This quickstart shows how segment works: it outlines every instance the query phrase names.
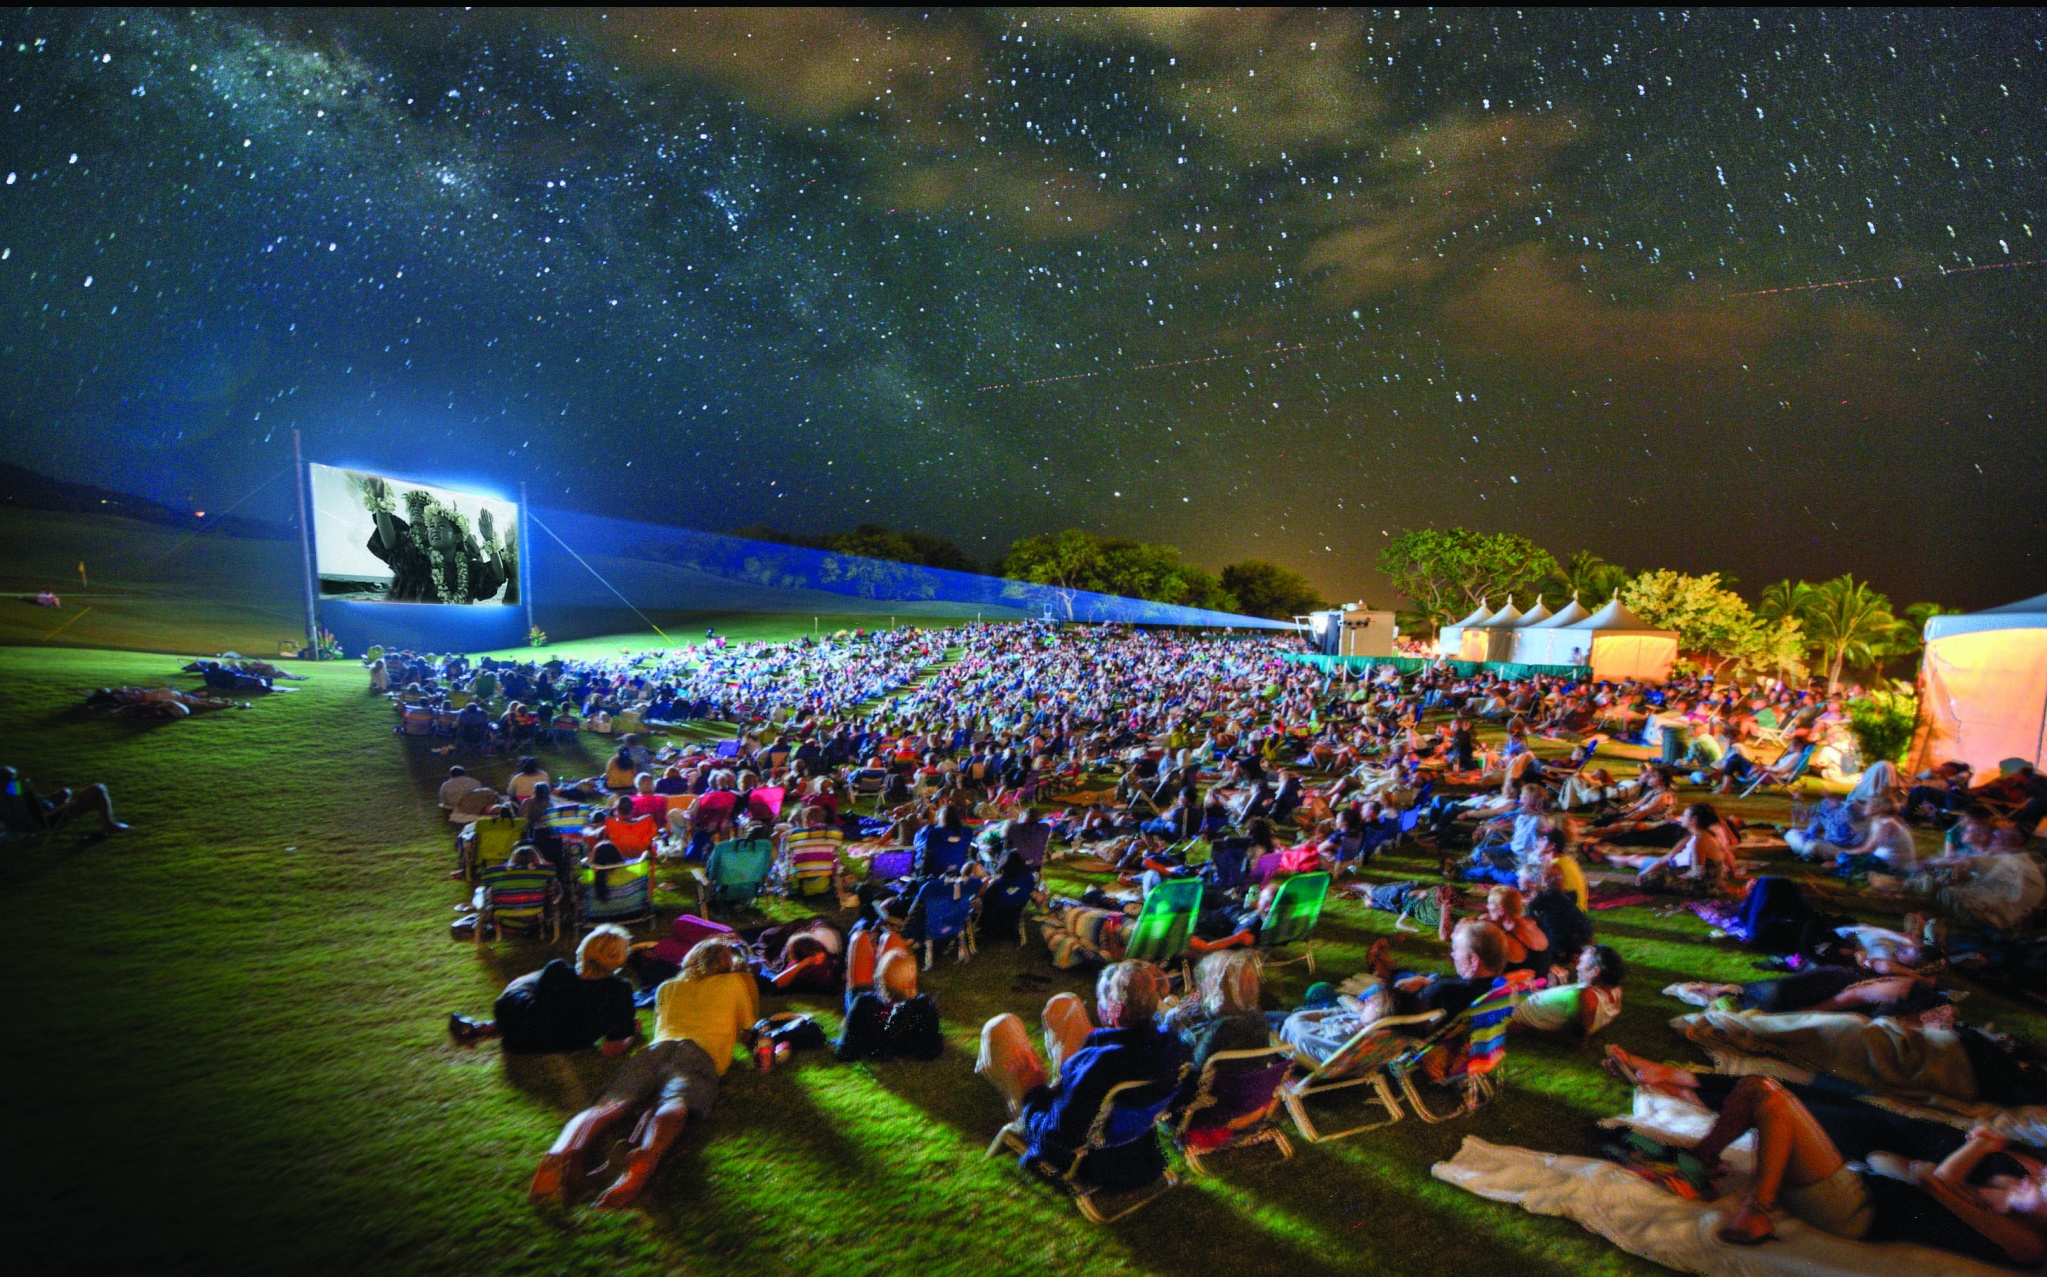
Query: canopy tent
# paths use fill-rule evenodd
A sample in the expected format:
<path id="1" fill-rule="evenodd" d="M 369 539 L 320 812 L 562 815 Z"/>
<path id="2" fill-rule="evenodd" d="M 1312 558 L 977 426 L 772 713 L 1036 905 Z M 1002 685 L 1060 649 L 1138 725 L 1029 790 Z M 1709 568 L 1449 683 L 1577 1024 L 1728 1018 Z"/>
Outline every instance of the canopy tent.
<path id="1" fill-rule="evenodd" d="M 1469 661 L 1507 661 L 1513 658 L 1513 630 L 1523 615 L 1510 599 L 1503 607 L 1478 625 L 1466 625 L 1460 636 L 1460 658 Z"/>
<path id="2" fill-rule="evenodd" d="M 1538 598 L 1533 608 L 1523 613 L 1516 623 L 1516 628 L 1525 628 L 1540 624 L 1550 618 L 1551 614 L 1544 603 Z"/>
<path id="3" fill-rule="evenodd" d="M 1985 773 L 2007 758 L 2022 758 L 2039 765 L 2043 760 L 2043 733 L 2047 733 L 2047 595 L 2040 596 L 1980 612 L 1931 618 L 1925 626 L 1919 690 L 1919 720 L 1908 768 L 1914 772 L 1951 760 L 1966 761 Z"/>
<path id="4" fill-rule="evenodd" d="M 1591 665 L 1595 679 L 1616 681 L 1629 679 L 1657 683 L 1666 681 L 1677 655 L 1677 632 L 1653 628 L 1629 611 L 1616 597 L 1591 616 L 1564 626 L 1539 625 L 1518 632 L 1515 659 L 1526 664 Z"/>
<path id="5" fill-rule="evenodd" d="M 1456 624 L 1442 627 L 1439 632 L 1437 649 L 1439 655 L 1455 659 L 1459 656 L 1463 633 L 1469 628 L 1483 626 L 1489 622 L 1492 612 L 1489 599 L 1483 601 L 1474 611 Z"/>
<path id="6" fill-rule="evenodd" d="M 1513 661 L 1519 663 L 1547 663 L 1551 652 L 1549 632 L 1587 620 L 1591 614 L 1585 610 L 1575 595 L 1564 607 L 1554 614 L 1547 614 L 1540 619 L 1532 620 L 1527 615 L 1515 638 Z"/>

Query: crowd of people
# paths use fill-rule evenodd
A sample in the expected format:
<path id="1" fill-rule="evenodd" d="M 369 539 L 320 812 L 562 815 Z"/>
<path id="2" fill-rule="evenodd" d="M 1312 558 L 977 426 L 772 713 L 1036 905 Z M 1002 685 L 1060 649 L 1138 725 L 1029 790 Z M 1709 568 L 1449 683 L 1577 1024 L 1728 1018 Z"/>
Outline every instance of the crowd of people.
<path id="1" fill-rule="evenodd" d="M 2025 760 L 2007 760 L 1987 783 L 1957 765 L 1907 780 L 1891 762 L 1853 760 L 1842 700 L 1795 688 L 1684 677 L 1656 687 L 1385 668 L 1336 677 L 1290 659 L 1286 641 L 1076 627 L 994 625 L 582 663 L 522 665 L 384 656 L 371 675 L 400 713 L 463 693 L 490 718 L 489 740 L 522 740 L 506 706 L 573 714 L 579 734 L 612 728 L 600 773 L 555 779 L 531 753 L 501 788 L 454 769 L 441 796 L 457 823 L 517 819 L 528 864 L 711 860 L 753 840 L 772 841 L 782 885 L 823 910 L 806 924 L 738 930 L 686 914 L 660 946 L 628 953 L 623 933 L 599 926 L 577 953 L 507 987 L 491 1021 L 450 1020 L 459 1040 L 501 1037 L 509 1050 L 602 1049 L 630 1056 L 607 1096 L 571 1120 L 533 1178 L 536 1198 L 560 1198 L 602 1179 L 601 1206 L 634 1201 L 687 1121 L 709 1110 L 721 1075 L 744 1053 L 763 1066 L 826 1035 L 807 1015 L 762 1013 L 792 991 L 842 996 L 842 1057 L 919 1060 L 943 1052 L 939 1004 L 911 955 L 948 926 L 930 912 L 933 883 L 976 913 L 984 944 L 1035 924 L 1055 967 L 1099 967 L 1094 1007 L 1061 993 L 1041 1008 L 1037 1039 L 1015 1013 L 983 1024 L 977 1068 L 1006 1106 L 1026 1162 L 1059 1171 L 1081 1150 L 1109 1089 L 1140 1081 L 1170 1115 L 1211 1053 L 1283 1043 L 1308 1070 L 1381 1020 L 1460 1011 L 1510 992 L 1513 1029 L 1584 1046 L 1622 1014 L 1627 962 L 1597 935 L 1595 903 L 1646 900 L 1686 910 L 1790 965 L 1784 978 L 1745 986 L 1671 986 L 1699 1008 L 1684 1035 L 1717 1059 L 1766 1056 L 1820 1078 L 1832 1091 L 2009 1105 L 2047 1102 L 2029 1046 L 1961 1022 L 1943 980 L 1954 971 L 2037 998 L 2047 950 L 2019 930 L 2047 894 L 2030 842 L 2047 787 Z M 2040 1182 L 1998 1170 L 1987 1135 L 1925 1166 L 1912 1144 L 1894 1149 L 1910 1201 L 1842 1161 L 1812 1103 L 1788 1087 L 1676 1079 L 1618 1051 L 1607 1063 L 1632 1081 L 1687 1086 L 1722 1106 L 1702 1166 L 1748 1128 L 1762 1131 L 1765 1169 L 1723 1231 L 1730 1241 L 1761 1240 L 1779 1209 L 1849 1237 L 1915 1236 L 1968 1251 L 1958 1226 L 2016 1263 L 2038 1259 Z M 1275 1009 L 1259 943 L 1286 882 L 1311 873 L 1442 944 L 1446 970 L 1403 969 L 1382 941 L 1352 978 Z M 1128 952 L 1150 893 L 1192 877 L 1204 883 L 1187 979 Z M 1772 825 L 1725 796 L 1772 771 L 1789 782 L 1825 749 L 1834 784 Z M 1155 1139 L 1091 1156 L 1087 1173 L 1108 1188 L 1148 1184 L 1165 1166 Z M 665 727 L 711 718 L 731 739 L 654 745 Z M 1379 856 L 1422 849 L 1441 872 L 1401 878 Z M 1842 912 L 1875 901 L 1919 910 L 1888 928 Z M 1776 851 L 1824 866 L 1817 879 L 1764 872 Z M 599 1167 L 596 1150 L 630 1122 L 635 1135 Z M 1047 884 L 1047 861 L 1064 856 L 1069 895 Z M 1940 855 L 1918 852 L 1923 823 L 1943 830 Z M 634 1005 L 654 1012 L 644 1043 Z"/>

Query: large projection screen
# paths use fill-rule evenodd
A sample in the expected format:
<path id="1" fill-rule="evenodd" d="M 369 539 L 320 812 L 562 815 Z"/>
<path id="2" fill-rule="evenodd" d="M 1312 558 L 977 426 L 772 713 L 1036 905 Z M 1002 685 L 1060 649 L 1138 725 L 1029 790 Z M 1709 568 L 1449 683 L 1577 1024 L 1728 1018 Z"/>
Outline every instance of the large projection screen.
<path id="1" fill-rule="evenodd" d="M 517 503 L 364 472 L 313 464 L 309 468 L 319 595 L 322 600 L 453 605 L 517 605 L 520 599 Z"/>

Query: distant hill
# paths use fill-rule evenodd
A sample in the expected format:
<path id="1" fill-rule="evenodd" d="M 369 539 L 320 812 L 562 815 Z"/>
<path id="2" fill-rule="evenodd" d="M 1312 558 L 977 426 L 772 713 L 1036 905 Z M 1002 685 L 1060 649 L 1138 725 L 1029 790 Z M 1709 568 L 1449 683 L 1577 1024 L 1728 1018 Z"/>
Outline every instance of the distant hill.
<path id="1" fill-rule="evenodd" d="M 16 465 L 0 462 L 0 508 L 91 514 L 114 514 L 137 520 L 190 531 L 203 530 L 213 534 L 254 539 L 296 539 L 295 526 L 235 515 L 203 518 L 201 512 L 180 509 L 143 497 L 56 478 Z"/>

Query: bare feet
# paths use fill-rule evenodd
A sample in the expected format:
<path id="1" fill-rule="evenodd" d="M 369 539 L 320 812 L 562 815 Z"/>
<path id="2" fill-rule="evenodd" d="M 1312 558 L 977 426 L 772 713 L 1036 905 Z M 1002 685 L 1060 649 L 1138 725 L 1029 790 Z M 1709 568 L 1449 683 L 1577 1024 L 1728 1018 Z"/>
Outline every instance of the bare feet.
<path id="1" fill-rule="evenodd" d="M 571 1155 L 565 1152 L 557 1153 L 551 1152 L 543 1157 L 535 1172 L 529 1188 L 529 1201 L 536 1204 L 561 1201 L 565 1181 L 571 1168 Z"/>
<path id="2" fill-rule="evenodd" d="M 1730 1218 L 1726 1220 L 1716 1233 L 1720 1240 L 1737 1245 L 1756 1245 L 1776 1237 L 1768 1213 L 1757 1208 L 1750 1202 L 1745 1200 Z"/>
<path id="3" fill-rule="evenodd" d="M 623 1209 L 631 1206 L 642 1192 L 658 1164 L 658 1155 L 651 1150 L 638 1148 L 627 1158 L 625 1170 L 618 1179 L 597 1198 L 593 1204 L 597 1209 Z"/>

